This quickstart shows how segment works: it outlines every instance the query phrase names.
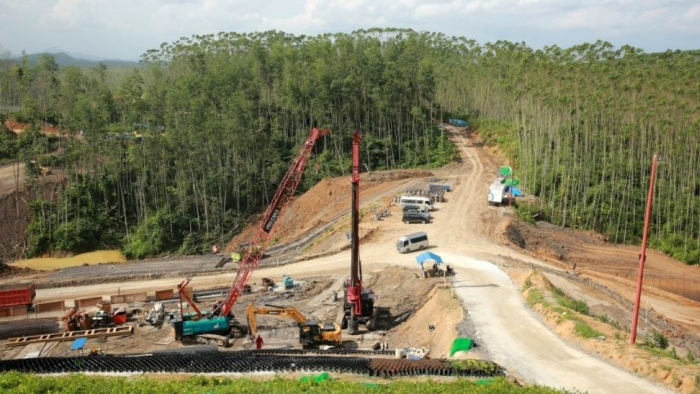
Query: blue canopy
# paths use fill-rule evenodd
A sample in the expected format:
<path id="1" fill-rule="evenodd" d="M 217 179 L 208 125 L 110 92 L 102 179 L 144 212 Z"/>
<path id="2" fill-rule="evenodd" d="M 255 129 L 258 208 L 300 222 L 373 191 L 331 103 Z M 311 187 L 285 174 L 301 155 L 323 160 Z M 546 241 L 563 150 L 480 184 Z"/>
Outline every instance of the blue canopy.
<path id="1" fill-rule="evenodd" d="M 80 337 L 82 338 L 78 338 L 73 341 L 70 347 L 71 350 L 82 350 L 88 338 L 86 337 Z"/>
<path id="2" fill-rule="evenodd" d="M 442 264 L 443 262 L 442 258 L 438 255 L 430 251 L 428 251 L 421 254 L 415 257 L 418 264 L 422 264 L 427 260 L 432 260 L 438 263 L 438 264 Z"/>

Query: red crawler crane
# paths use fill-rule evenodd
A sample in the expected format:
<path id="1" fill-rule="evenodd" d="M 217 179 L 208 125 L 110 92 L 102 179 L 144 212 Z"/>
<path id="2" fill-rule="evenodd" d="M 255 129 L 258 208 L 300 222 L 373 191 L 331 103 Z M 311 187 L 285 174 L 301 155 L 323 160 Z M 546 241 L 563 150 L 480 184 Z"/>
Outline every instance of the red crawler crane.
<path id="1" fill-rule="evenodd" d="M 232 327 L 240 327 L 233 318 L 231 311 L 236 301 L 262 258 L 267 243 L 270 239 L 275 226 L 296 190 L 315 143 L 321 136 L 330 134 L 330 130 L 312 128 L 300 152 L 289 168 L 282 180 L 272 200 L 264 213 L 263 218 L 250 242 L 242 259 L 235 279 L 230 288 L 226 299 L 219 303 L 211 316 L 204 316 L 184 291 L 190 279 L 185 279 L 178 287 L 181 298 L 186 299 L 194 308 L 197 313 L 193 316 L 187 316 L 183 314 L 182 319 L 173 322 L 176 338 L 180 339 L 201 334 L 230 334 Z"/>
<path id="2" fill-rule="evenodd" d="M 352 155 L 352 176 L 351 241 L 351 270 L 350 277 L 346 280 L 345 287 L 344 316 L 340 327 L 348 329 L 348 334 L 356 334 L 360 323 L 365 324 L 367 330 L 373 330 L 376 320 L 376 314 L 374 308 L 374 303 L 376 296 L 372 290 L 362 288 L 362 271 L 359 253 L 359 184 L 360 178 L 359 174 L 360 166 L 359 144 L 362 138 L 360 132 L 355 132 L 353 136 Z"/>

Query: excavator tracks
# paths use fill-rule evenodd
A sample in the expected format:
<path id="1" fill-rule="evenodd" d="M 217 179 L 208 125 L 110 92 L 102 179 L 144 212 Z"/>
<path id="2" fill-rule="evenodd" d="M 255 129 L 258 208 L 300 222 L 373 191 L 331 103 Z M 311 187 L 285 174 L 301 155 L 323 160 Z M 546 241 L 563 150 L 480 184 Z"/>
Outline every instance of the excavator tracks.
<path id="1" fill-rule="evenodd" d="M 329 372 L 384 377 L 414 376 L 420 375 L 457 376 L 473 376 L 478 377 L 503 375 L 504 371 L 493 362 L 488 370 L 473 370 L 453 368 L 448 361 L 435 359 L 422 359 L 418 360 L 362 357 L 355 357 L 344 355 L 286 355 L 263 351 L 221 352 L 212 351 L 196 353 L 174 353 L 131 355 L 106 355 L 0 360 L 0 372 L 13 371 L 42 374 L 87 372 L 96 373 L 205 373 L 306 372 Z"/>

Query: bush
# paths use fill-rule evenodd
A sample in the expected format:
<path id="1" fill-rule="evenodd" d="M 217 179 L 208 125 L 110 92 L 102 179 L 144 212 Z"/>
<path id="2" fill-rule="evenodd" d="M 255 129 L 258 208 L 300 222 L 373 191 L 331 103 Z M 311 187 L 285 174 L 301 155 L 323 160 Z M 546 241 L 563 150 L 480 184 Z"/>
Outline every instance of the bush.
<path id="1" fill-rule="evenodd" d="M 653 331 L 655 332 L 652 332 L 647 340 L 649 344 L 650 345 L 657 348 L 661 349 L 665 349 L 669 347 L 669 342 L 667 338 L 661 333 L 657 331 Z"/>
<path id="2" fill-rule="evenodd" d="M 562 290 L 553 286 L 552 291 L 559 304 L 564 307 L 568 308 L 582 314 L 587 315 L 589 314 L 589 307 L 585 301 L 575 300 L 565 295 Z"/>

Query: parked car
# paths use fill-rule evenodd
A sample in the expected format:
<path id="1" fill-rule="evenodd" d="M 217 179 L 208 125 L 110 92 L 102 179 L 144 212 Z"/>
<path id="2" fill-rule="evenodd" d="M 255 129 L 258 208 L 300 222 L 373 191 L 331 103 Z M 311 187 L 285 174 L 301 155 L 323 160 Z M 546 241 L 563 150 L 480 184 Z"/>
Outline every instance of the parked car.
<path id="1" fill-rule="evenodd" d="M 396 250 L 402 253 L 418 250 L 429 247 L 428 235 L 424 232 L 415 233 L 403 236 L 396 241 Z"/>
<path id="2" fill-rule="evenodd" d="M 423 214 L 427 216 L 427 218 L 431 218 L 431 216 L 429 212 L 425 207 L 417 205 L 406 205 L 402 208 L 402 212 L 418 212 Z"/>
<path id="3" fill-rule="evenodd" d="M 426 223 L 430 221 L 429 214 L 416 211 L 411 211 L 409 212 L 404 212 L 403 214 L 402 221 L 405 223 Z"/>

